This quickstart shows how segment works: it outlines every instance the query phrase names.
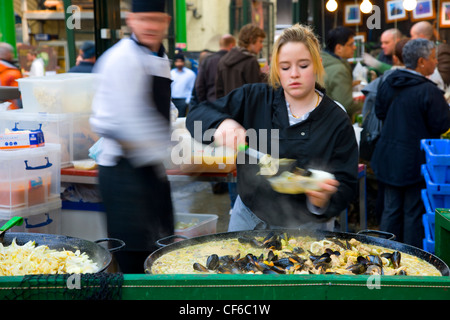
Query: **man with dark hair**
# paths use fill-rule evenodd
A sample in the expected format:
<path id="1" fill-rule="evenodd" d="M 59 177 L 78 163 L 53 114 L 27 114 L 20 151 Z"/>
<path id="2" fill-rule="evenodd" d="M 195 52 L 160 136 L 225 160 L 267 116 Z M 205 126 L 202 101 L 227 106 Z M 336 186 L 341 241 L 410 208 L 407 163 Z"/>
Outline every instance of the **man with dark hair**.
<path id="1" fill-rule="evenodd" d="M 343 105 L 351 119 L 362 109 L 362 104 L 354 101 L 352 92 L 353 86 L 353 80 L 352 69 L 347 59 L 352 58 L 356 49 L 354 41 L 355 33 L 351 29 L 344 27 L 338 27 L 329 31 L 326 38 L 326 48 L 321 53 L 323 65 L 325 69 L 325 88 L 328 95 L 334 100 Z"/>
<path id="2" fill-rule="evenodd" d="M 192 96 L 192 93 L 195 85 L 196 75 L 193 71 L 185 66 L 185 58 L 183 54 L 179 53 L 174 56 L 174 66 L 176 67 L 171 70 L 171 76 L 172 82 L 171 87 L 172 101 L 178 110 L 179 114 L 178 113 L 179 117 L 185 117 L 188 111 Z"/>
<path id="3" fill-rule="evenodd" d="M 236 44 L 236 40 L 231 34 L 227 34 L 222 36 L 219 43 L 220 49 L 218 52 L 216 52 L 209 56 L 200 64 L 195 86 L 198 102 L 201 102 L 205 100 L 212 101 L 216 101 L 216 87 L 215 83 L 217 74 L 218 64 L 221 58 L 231 50 Z"/>
<path id="4" fill-rule="evenodd" d="M 94 42 L 88 41 L 87 41 L 80 47 L 79 54 L 80 59 L 76 66 L 72 67 L 68 72 L 79 73 L 91 73 L 95 63 L 96 59 L 95 50 L 95 46 Z"/>

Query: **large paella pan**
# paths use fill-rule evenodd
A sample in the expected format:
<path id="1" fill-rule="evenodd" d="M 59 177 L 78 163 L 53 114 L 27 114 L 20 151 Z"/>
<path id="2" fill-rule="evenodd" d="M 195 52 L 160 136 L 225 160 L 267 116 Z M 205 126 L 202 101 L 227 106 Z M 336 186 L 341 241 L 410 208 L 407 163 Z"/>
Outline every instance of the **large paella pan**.
<path id="1" fill-rule="evenodd" d="M 309 273 L 408 275 L 448 276 L 450 272 L 448 266 L 436 256 L 417 248 L 389 239 L 372 236 L 362 233 L 358 234 L 341 232 L 316 231 L 296 229 L 296 230 L 283 229 L 274 231 L 265 230 L 232 232 L 202 236 L 172 243 L 152 253 L 146 260 L 144 264 L 145 272 L 154 274 L 167 273 L 278 273 L 286 274 L 299 273 Z"/>

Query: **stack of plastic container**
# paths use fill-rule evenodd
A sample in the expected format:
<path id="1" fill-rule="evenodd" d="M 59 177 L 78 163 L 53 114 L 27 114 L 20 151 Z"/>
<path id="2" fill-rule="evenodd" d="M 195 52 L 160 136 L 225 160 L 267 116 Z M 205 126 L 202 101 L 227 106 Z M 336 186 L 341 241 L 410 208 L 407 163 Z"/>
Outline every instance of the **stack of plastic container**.
<path id="1" fill-rule="evenodd" d="M 0 130 L 6 128 L 33 129 L 42 126 L 46 142 L 61 144 L 61 164 L 62 168 L 71 166 L 73 161 L 87 159 L 90 147 L 98 140 L 98 136 L 91 131 L 89 120 L 92 110 L 92 100 L 95 93 L 97 76 L 93 74 L 79 73 L 67 73 L 42 77 L 35 77 L 19 79 L 19 89 L 22 95 L 23 110 L 9 111 L 7 115 L 0 120 Z"/>
<path id="2" fill-rule="evenodd" d="M 421 141 L 421 148 L 424 150 L 426 158 L 426 164 L 422 165 L 422 174 L 426 183 L 426 189 L 422 190 L 422 198 L 426 211 L 423 217 L 423 223 L 425 231 L 425 237 L 423 241 L 424 250 L 434 253 L 434 234 L 435 212 L 436 208 L 450 208 L 450 139 L 425 139 Z"/>
<path id="3" fill-rule="evenodd" d="M 32 232 L 56 234 L 61 233 L 61 167 L 67 167 L 72 165 L 72 161 L 88 158 L 89 148 L 99 139 L 90 131 L 89 121 L 92 100 L 95 90 L 96 76 L 92 74 L 66 74 L 18 79 L 24 109 L 0 112 L 0 134 L 6 131 L 15 132 L 42 130 L 46 145 L 39 147 L 25 148 L 10 150 L 0 150 L 0 223 L 4 222 L 14 216 L 19 216 L 24 218 L 23 226 L 17 226 L 11 229 L 16 232 Z"/>
<path id="4" fill-rule="evenodd" d="M 60 215 L 61 211 L 60 188 L 60 145 L 56 144 L 46 144 L 45 146 L 10 150 L 0 150 L 0 224 L 3 224 L 12 217 L 17 216 L 24 218 L 24 223 L 20 226 L 13 227 L 10 231 L 19 232 L 25 232 L 48 233 L 56 234 L 60 232 Z"/>

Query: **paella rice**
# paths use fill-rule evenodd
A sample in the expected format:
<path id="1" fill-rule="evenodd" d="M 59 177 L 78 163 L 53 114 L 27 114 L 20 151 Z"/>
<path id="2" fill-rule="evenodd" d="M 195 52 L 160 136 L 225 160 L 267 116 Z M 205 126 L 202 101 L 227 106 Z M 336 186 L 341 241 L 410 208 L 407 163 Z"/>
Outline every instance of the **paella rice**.
<path id="1" fill-rule="evenodd" d="M 441 272 L 433 265 L 415 256 L 376 245 L 366 244 L 354 239 L 341 241 L 337 239 L 325 239 L 319 240 L 310 236 L 294 237 L 278 237 L 279 245 L 264 246 L 259 245 L 269 240 L 263 238 L 247 239 L 234 239 L 215 240 L 170 251 L 162 255 L 154 261 L 151 267 L 151 273 L 156 274 L 236 273 L 251 274 L 266 274 L 271 273 L 294 274 L 371 274 L 394 275 L 431 276 L 442 276 Z"/>

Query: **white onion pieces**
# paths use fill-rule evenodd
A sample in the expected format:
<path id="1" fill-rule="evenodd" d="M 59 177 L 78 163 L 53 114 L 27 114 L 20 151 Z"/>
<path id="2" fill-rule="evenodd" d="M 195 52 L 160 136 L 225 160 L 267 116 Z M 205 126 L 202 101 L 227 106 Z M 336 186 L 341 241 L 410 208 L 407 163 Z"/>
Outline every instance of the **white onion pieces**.
<path id="1" fill-rule="evenodd" d="M 4 246 L 0 242 L 0 276 L 15 276 L 35 274 L 93 273 L 98 271 L 98 266 L 90 259 L 86 253 L 82 253 L 78 250 L 74 252 L 66 250 L 59 251 L 51 249 L 44 245 L 36 246 L 35 241 L 30 241 L 21 246 L 16 243 L 15 238 L 10 245 Z"/>

